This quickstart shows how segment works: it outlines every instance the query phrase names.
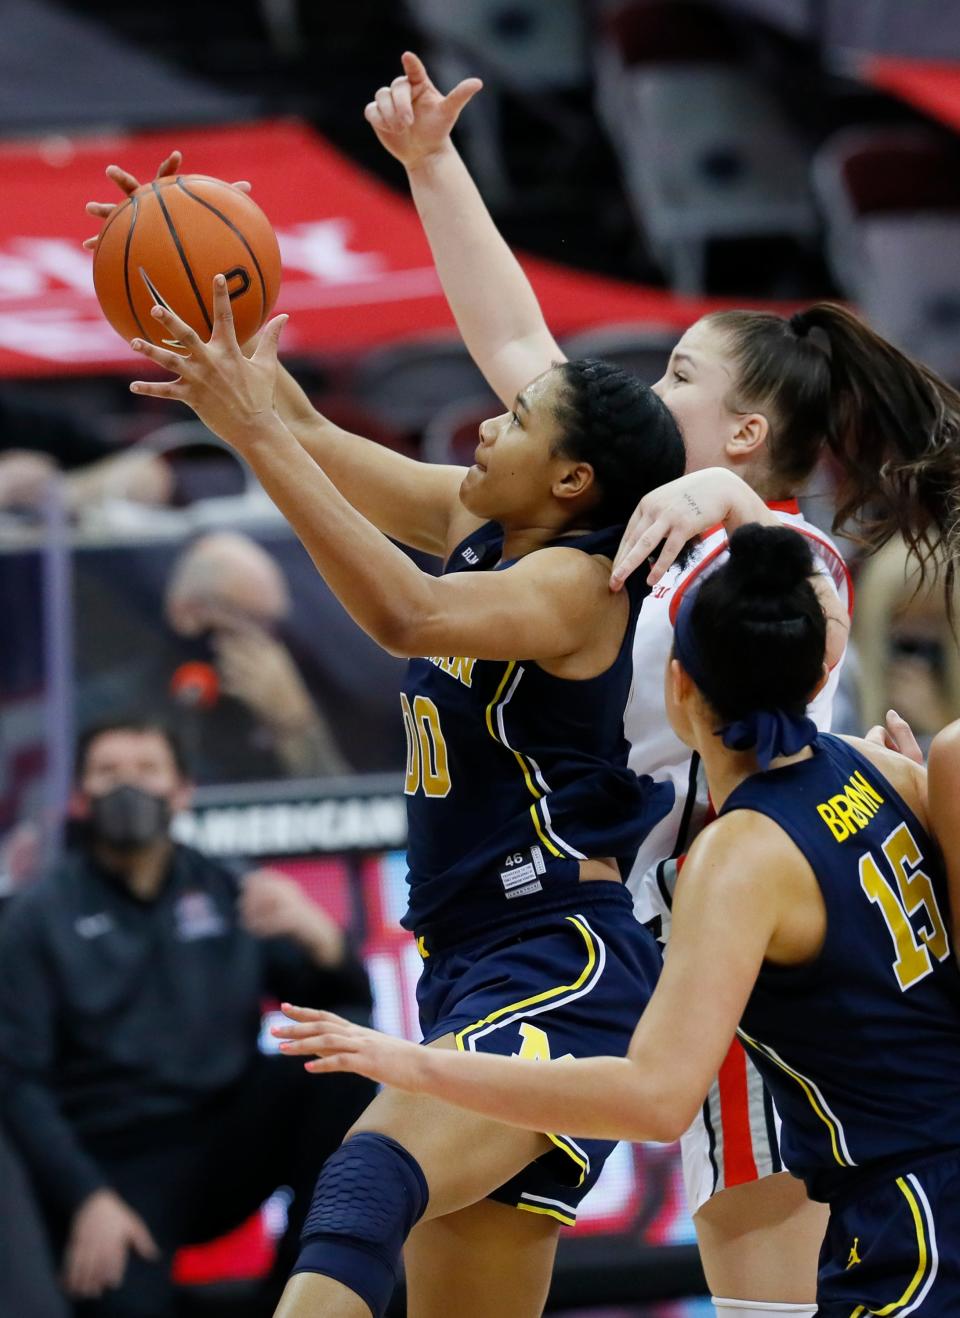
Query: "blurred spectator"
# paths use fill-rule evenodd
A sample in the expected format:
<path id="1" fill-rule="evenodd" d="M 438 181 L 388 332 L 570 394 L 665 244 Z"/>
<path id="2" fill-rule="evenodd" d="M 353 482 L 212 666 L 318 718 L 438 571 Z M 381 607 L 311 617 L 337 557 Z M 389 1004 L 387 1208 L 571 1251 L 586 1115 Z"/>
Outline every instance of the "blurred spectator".
<path id="1" fill-rule="evenodd" d="M 852 632 L 859 667 L 860 721 L 864 727 L 883 722 L 887 711 L 893 708 L 910 724 L 924 750 L 936 732 L 960 714 L 960 653 L 946 613 L 942 580 L 930 570 L 924 582 L 901 540 L 893 540 L 863 565 L 857 583 L 857 599 Z"/>
<path id="2" fill-rule="evenodd" d="M 114 496 L 149 504 L 166 504 L 174 491 L 174 477 L 165 460 L 149 450 L 134 448 L 118 451 L 93 427 L 75 417 L 71 412 L 31 401 L 10 393 L 0 393 L 0 508 L 34 508 L 41 502 L 51 477 L 62 470 L 65 474 L 66 501 L 71 510 Z"/>
<path id="3" fill-rule="evenodd" d="M 315 587 L 307 600 L 307 633 L 328 659 L 328 670 L 318 670 L 293 632 L 294 595 L 276 553 L 239 532 L 215 530 L 192 541 L 173 559 L 178 544 L 135 544 L 75 555 L 76 705 L 80 727 L 98 721 L 114 709 L 151 709 L 181 734 L 197 783 L 265 782 L 271 779 L 341 774 L 367 765 L 345 759 L 321 701 L 345 703 L 330 682 L 340 668 L 364 663 L 363 646 L 337 643 Z M 339 738 L 351 736 L 352 708 L 340 708 Z M 356 712 L 361 729 L 372 717 L 363 707 Z M 335 599 L 326 609 L 343 613 Z M 344 625 L 355 631 L 350 618 L 343 614 Z"/>
<path id="4" fill-rule="evenodd" d="M 198 638 L 212 664 L 183 665 L 172 678 L 171 695 L 182 705 L 193 710 L 205 757 L 223 760 L 222 779 L 236 777 L 244 758 L 274 756 L 279 763 L 266 776 L 287 775 L 301 777 L 348 773 L 351 768 L 340 751 L 289 650 L 277 631 L 292 610 L 288 585 L 276 561 L 251 538 L 234 532 L 213 532 L 194 541 L 176 562 L 166 588 L 165 613 L 172 628 L 180 637 Z"/>
<path id="5" fill-rule="evenodd" d="M 189 788 L 179 746 L 165 729 L 148 721 L 122 721 L 96 729 L 81 741 L 72 810 L 78 841 L 55 870 L 10 902 L 0 918 L 0 1108 L 7 1132 L 29 1171 L 61 1271 L 62 1285 L 84 1318 L 172 1318 L 177 1305 L 169 1268 L 180 1245 L 213 1238 L 244 1221 L 281 1184 L 293 1188 L 293 1204 L 274 1276 L 282 1284 L 318 1168 L 371 1096 L 370 1083 L 351 1077 L 313 1077 L 292 1059 L 257 1051 L 263 996 L 328 1004 L 362 1016 L 371 1007 L 367 977 L 338 928 L 293 880 L 271 871 L 255 872 L 242 881 L 169 837 L 169 817 L 188 802 Z M 271 1312 L 273 1293 L 264 1296 L 263 1313 Z"/>

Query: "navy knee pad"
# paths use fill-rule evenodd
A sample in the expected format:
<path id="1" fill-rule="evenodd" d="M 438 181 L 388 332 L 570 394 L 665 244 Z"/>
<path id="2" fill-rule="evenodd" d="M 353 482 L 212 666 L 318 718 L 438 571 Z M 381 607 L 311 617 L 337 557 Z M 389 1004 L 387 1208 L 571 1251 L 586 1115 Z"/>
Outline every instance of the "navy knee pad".
<path id="1" fill-rule="evenodd" d="M 411 1154 L 392 1138 L 375 1132 L 362 1132 L 347 1140 L 325 1163 L 319 1175 L 301 1237 L 301 1251 L 293 1272 L 315 1272 L 334 1278 L 363 1299 L 377 1318 L 384 1313 L 398 1278 L 400 1255 L 406 1238 L 426 1208 L 429 1192 L 422 1170 Z"/>

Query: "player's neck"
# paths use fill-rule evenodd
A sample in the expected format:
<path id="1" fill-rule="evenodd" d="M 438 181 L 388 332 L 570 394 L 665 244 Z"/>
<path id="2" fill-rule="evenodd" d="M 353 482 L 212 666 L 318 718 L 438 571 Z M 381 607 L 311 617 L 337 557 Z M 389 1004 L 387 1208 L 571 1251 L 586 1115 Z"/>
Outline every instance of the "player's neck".
<path id="1" fill-rule="evenodd" d="M 513 561 L 555 542 L 559 539 L 568 535 L 572 539 L 586 533 L 584 528 L 577 529 L 547 524 L 540 524 L 517 526 L 503 525 L 504 537 L 501 555 L 503 561 Z"/>
<path id="2" fill-rule="evenodd" d="M 714 731 L 708 729 L 703 737 L 698 739 L 698 747 L 707 780 L 711 803 L 718 813 L 735 789 L 746 780 L 760 772 L 754 751 L 733 751 L 725 747 Z M 773 770 L 811 758 L 813 752 L 809 747 L 805 747 L 795 755 L 778 757 L 771 762 L 769 769 Z"/>

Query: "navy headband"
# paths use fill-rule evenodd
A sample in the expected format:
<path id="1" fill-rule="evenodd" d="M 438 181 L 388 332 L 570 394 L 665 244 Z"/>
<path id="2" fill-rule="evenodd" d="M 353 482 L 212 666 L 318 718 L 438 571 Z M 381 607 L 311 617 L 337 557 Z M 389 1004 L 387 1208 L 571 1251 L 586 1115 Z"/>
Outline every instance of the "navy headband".
<path id="1" fill-rule="evenodd" d="M 815 740 L 818 734 L 817 726 L 806 716 L 796 717 L 781 709 L 757 709 L 716 731 L 727 748 L 740 751 L 754 749 L 761 772 L 767 771 L 773 758 L 796 754 Z M 674 628 L 674 654 L 697 687 L 715 708 L 720 702 L 705 669 L 694 636 L 692 613 L 699 587 L 685 594 L 677 611 Z"/>

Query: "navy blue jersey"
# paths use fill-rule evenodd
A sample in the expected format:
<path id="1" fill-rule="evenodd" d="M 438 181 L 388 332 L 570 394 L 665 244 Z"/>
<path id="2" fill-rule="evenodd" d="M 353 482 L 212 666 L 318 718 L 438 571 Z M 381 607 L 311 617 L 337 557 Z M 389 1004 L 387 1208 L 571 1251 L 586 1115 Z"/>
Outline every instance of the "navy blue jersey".
<path id="1" fill-rule="evenodd" d="M 640 573 L 628 581 L 630 616 L 616 661 L 604 673 L 586 680 L 559 679 L 532 661 L 440 657 L 411 659 L 401 699 L 407 738 L 409 908 L 403 925 L 437 942 L 466 937 L 482 926 L 577 902 L 579 862 L 586 857 L 615 857 L 625 874 L 644 834 L 671 808 L 672 786 L 657 786 L 628 769 L 623 719 L 632 679 L 632 639 L 640 603 L 647 590 Z M 509 570 L 510 563 L 500 561 L 504 533 L 497 524 L 487 523 L 459 545 L 446 564 L 445 572 Z M 558 542 L 587 553 L 613 556 L 623 528 L 611 528 Z"/>
<path id="2" fill-rule="evenodd" d="M 908 1166 L 916 1159 L 960 1147 L 960 977 L 949 942 L 949 910 L 945 874 L 934 843 L 904 801 L 868 759 L 840 738 L 821 734 L 809 759 L 749 778 L 730 795 L 721 813 L 746 808 L 768 816 L 783 828 L 807 858 L 819 882 L 826 907 L 828 932 L 818 957 L 802 967 L 764 966 L 743 1016 L 740 1033 L 770 1087 L 783 1122 L 781 1149 L 785 1166 L 805 1179 L 812 1197 L 828 1201 L 855 1191 L 858 1184 L 884 1167 Z"/>

